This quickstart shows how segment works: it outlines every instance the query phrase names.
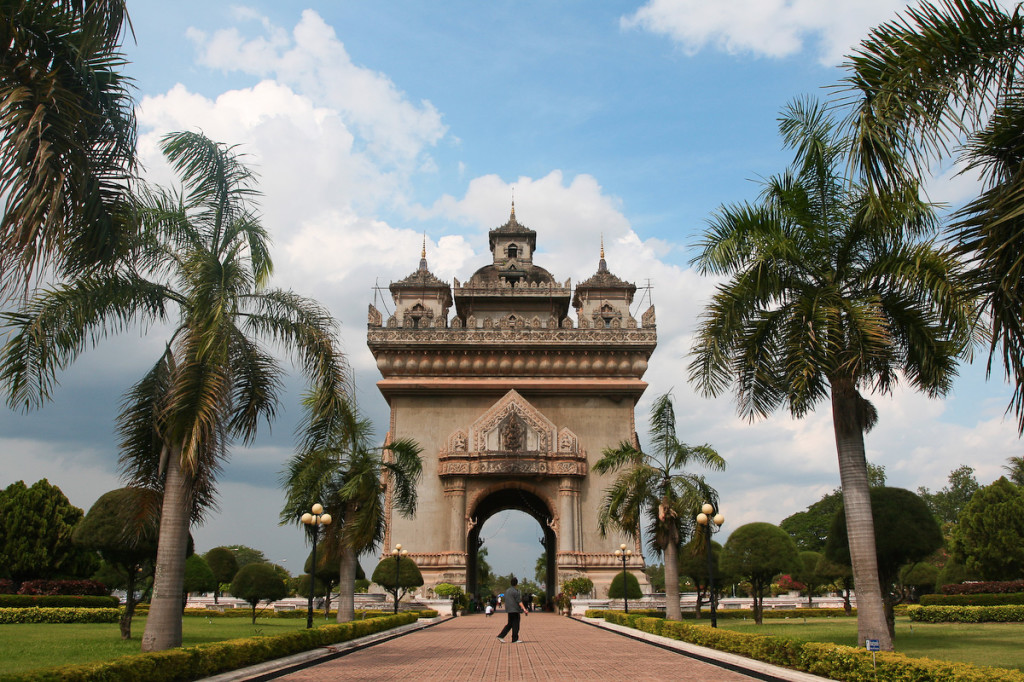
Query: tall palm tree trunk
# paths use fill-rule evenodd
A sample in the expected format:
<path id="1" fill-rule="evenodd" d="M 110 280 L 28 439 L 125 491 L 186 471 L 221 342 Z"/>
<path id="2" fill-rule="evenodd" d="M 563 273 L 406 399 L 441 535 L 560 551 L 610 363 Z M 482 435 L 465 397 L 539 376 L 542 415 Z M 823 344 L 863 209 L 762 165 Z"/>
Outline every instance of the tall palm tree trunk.
<path id="1" fill-rule="evenodd" d="M 354 598 L 356 570 L 358 559 L 356 551 L 346 542 L 343 529 L 340 552 L 339 591 L 337 603 L 337 623 L 347 622 L 355 620 Z"/>
<path id="2" fill-rule="evenodd" d="M 665 572 L 666 612 L 666 619 L 680 621 L 681 617 L 678 558 L 679 547 L 677 542 L 670 540 L 664 550 Z"/>
<path id="3" fill-rule="evenodd" d="M 191 507 L 187 481 L 180 462 L 181 447 L 173 447 L 168 458 L 158 540 L 157 561 L 150 609 L 142 640 L 142 652 L 157 651 L 182 646 L 182 599 Z"/>
<path id="4" fill-rule="evenodd" d="M 861 399 L 851 378 L 832 381 L 832 411 L 848 537 L 858 609 L 858 646 L 864 646 L 866 639 L 878 639 L 881 650 L 892 650 L 893 646 L 886 620 L 879 576 L 863 435 L 863 421 L 860 417 Z"/>

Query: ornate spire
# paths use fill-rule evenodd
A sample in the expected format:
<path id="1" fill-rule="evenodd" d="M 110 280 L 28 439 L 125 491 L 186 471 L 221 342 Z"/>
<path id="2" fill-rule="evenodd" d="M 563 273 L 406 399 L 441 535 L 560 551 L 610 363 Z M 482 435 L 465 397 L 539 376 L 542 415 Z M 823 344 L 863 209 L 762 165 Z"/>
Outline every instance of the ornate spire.
<path id="1" fill-rule="evenodd" d="M 421 271 L 428 271 L 428 268 L 426 259 L 425 236 L 425 231 L 423 237 L 423 243 L 421 253 L 421 257 L 418 270 Z"/>
<path id="2" fill-rule="evenodd" d="M 600 258 L 599 262 L 598 273 L 609 273 L 605 259 L 605 255 L 603 239 L 603 234 L 602 232 L 600 243 Z"/>
<path id="3" fill-rule="evenodd" d="M 512 189 L 512 193 L 511 210 L 509 222 L 512 223 L 516 223 L 515 211 L 514 194 L 514 186 Z"/>

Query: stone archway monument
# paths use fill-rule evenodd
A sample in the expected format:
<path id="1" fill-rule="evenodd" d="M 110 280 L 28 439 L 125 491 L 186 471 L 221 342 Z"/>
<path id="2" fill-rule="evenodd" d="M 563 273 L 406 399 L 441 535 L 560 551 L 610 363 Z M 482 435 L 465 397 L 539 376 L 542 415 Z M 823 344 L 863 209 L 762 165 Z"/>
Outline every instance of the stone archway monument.
<path id="1" fill-rule="evenodd" d="M 608 271 L 602 246 L 597 273 L 573 288 L 533 262 L 537 233 L 517 222 L 514 205 L 508 222 L 488 232 L 492 263 L 478 269 L 466 283 L 446 284 L 428 270 L 425 251 L 415 272 L 389 286 L 396 310 L 386 321 L 373 305 L 369 306 L 368 343 L 383 377 L 377 385 L 390 406 L 389 438 L 413 438 L 423 447 L 424 473 L 420 483 L 418 512 L 414 519 L 404 519 L 388 506 L 385 552 L 396 542 L 408 548 L 422 570 L 426 588 L 445 581 L 474 590 L 477 542 L 481 525 L 493 514 L 510 508 L 524 511 L 540 523 L 549 560 L 547 579 L 549 595 L 566 579 L 581 574 L 594 580 L 596 593 L 602 597 L 621 564 L 612 554 L 625 537 L 599 535 L 598 511 L 611 477 L 600 477 L 590 469 L 605 448 L 636 439 L 634 408 L 647 385 L 642 379 L 656 342 L 654 308 L 648 308 L 639 324 L 629 312 L 636 288 Z M 641 547 L 635 545 L 632 571 L 643 581 Z M 576 323 L 568 316 L 570 303 L 576 312 Z"/>

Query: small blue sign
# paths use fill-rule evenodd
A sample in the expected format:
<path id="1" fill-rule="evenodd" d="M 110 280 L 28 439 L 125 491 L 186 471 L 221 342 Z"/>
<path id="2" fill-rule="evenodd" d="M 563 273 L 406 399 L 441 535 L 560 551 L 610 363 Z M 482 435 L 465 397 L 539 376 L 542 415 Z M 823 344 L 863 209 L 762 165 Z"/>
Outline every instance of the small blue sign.
<path id="1" fill-rule="evenodd" d="M 875 639 L 866 639 L 865 642 L 867 651 L 876 652 L 880 651 L 880 647 L 879 640 Z"/>

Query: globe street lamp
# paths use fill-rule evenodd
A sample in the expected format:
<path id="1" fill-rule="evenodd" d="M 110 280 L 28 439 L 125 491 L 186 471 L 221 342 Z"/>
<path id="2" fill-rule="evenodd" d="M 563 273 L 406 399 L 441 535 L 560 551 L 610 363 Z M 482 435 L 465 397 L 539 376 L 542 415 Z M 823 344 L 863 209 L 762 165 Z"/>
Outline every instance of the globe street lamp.
<path id="1" fill-rule="evenodd" d="M 697 523 L 705 528 L 706 545 L 709 585 L 709 596 L 711 615 L 711 624 L 712 628 L 717 628 L 717 617 L 713 570 L 712 545 L 712 534 L 721 528 L 725 517 L 720 513 L 715 513 L 715 507 L 709 503 L 705 503 L 696 518 Z"/>
<path id="2" fill-rule="evenodd" d="M 312 537 L 312 560 L 310 572 L 310 579 L 307 612 L 307 628 L 313 628 L 313 596 L 315 588 L 315 576 L 317 564 L 316 552 L 320 526 L 329 526 L 332 520 L 331 515 L 324 512 L 321 504 L 317 503 L 312 506 L 311 512 L 304 513 L 301 517 L 301 522 L 309 527 L 308 531 Z"/>
<path id="3" fill-rule="evenodd" d="M 391 551 L 396 561 L 396 577 L 394 587 L 394 614 L 398 614 L 398 596 L 400 569 L 400 562 L 402 557 L 407 557 L 409 553 L 408 551 L 403 549 L 401 544 L 396 544 L 394 549 Z"/>
<path id="4" fill-rule="evenodd" d="M 623 569 L 622 568 L 623 583 L 624 612 L 628 614 L 628 592 L 626 578 L 626 566 L 627 562 L 632 555 L 632 551 L 628 549 L 625 543 L 621 544 L 619 549 L 615 550 L 614 554 L 617 558 L 621 558 Z"/>

